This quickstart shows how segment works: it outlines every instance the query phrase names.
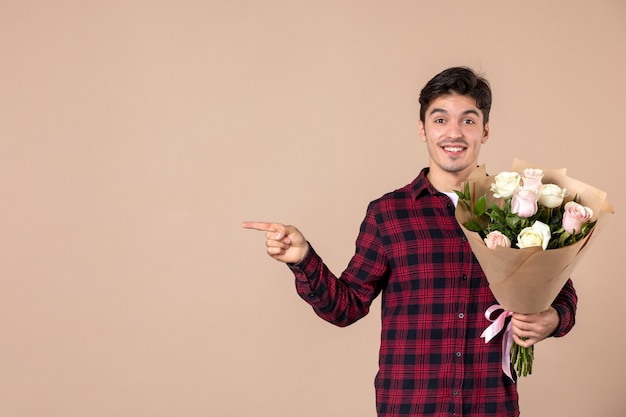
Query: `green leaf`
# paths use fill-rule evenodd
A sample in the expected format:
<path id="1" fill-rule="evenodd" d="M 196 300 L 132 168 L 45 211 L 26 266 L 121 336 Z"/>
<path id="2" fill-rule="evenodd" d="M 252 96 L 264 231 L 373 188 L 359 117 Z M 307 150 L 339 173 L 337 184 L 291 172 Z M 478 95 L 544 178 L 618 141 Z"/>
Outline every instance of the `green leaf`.
<path id="1" fill-rule="evenodd" d="M 471 231 L 477 232 L 481 232 L 483 228 L 482 227 L 482 226 L 478 221 L 473 219 L 469 221 L 464 224 L 467 229 Z"/>
<path id="2" fill-rule="evenodd" d="M 505 219 L 508 226 L 512 228 L 513 228 L 517 226 L 521 221 L 521 218 L 515 214 L 508 214 Z"/>
<path id="3" fill-rule="evenodd" d="M 581 237 L 585 236 L 591 232 L 597 221 L 595 221 L 590 223 L 588 222 L 584 224 L 583 224 L 581 232 Z"/>
<path id="4" fill-rule="evenodd" d="M 476 202 L 474 207 L 474 211 L 475 215 L 479 217 L 483 215 L 485 213 L 486 209 L 487 200 L 486 199 L 486 195 L 482 195 Z"/>
<path id="5" fill-rule="evenodd" d="M 491 220 L 492 223 L 504 223 L 505 215 L 505 214 L 497 205 L 492 202 L 490 205 L 490 209 L 487 213 L 487 214 Z"/>

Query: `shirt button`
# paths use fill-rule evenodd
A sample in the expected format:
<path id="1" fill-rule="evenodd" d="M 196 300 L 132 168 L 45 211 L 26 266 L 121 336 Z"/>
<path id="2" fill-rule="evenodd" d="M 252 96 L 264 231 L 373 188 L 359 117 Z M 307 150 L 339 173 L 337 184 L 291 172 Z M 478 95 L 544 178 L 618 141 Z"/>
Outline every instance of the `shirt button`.
<path id="1" fill-rule="evenodd" d="M 316 296 L 316 294 L 315 293 L 311 293 L 307 296 L 310 298 L 315 298 Z"/>
<path id="2" fill-rule="evenodd" d="M 461 352 L 456 352 L 456 357 L 460 358 L 462 354 Z"/>
<path id="3" fill-rule="evenodd" d="M 458 317 L 461 319 L 465 318 L 464 317 L 464 313 L 459 313 Z"/>
<path id="4" fill-rule="evenodd" d="M 461 239 L 464 243 L 465 242 L 467 241 L 467 237 L 466 236 L 462 236 Z"/>
<path id="5" fill-rule="evenodd" d="M 454 396 L 457 396 L 458 395 L 458 391 L 456 390 L 454 390 L 453 393 Z"/>
<path id="6" fill-rule="evenodd" d="M 462 278 L 463 280 L 467 280 L 467 275 L 465 274 L 463 274 Z"/>

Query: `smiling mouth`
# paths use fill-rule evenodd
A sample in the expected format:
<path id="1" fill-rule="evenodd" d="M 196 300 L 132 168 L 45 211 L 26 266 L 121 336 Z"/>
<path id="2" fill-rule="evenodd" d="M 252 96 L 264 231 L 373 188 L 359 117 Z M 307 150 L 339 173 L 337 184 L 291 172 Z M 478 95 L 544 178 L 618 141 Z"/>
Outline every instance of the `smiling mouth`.
<path id="1" fill-rule="evenodd" d="M 449 153 L 459 153 L 465 150 L 466 148 L 462 146 L 457 146 L 445 145 L 441 148 L 445 151 Z"/>

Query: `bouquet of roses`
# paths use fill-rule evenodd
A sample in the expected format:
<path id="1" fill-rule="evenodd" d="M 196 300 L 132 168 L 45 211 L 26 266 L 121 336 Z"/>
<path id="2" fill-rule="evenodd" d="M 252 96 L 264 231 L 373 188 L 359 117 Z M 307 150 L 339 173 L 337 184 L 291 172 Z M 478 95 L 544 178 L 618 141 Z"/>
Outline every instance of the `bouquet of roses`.
<path id="1" fill-rule="evenodd" d="M 504 328 L 504 319 L 514 312 L 531 314 L 547 310 L 569 278 L 571 273 L 586 251 L 590 237 L 597 233 L 599 216 L 613 211 L 604 192 L 566 176 L 565 170 L 549 170 L 538 168 L 516 159 L 512 171 L 502 172 L 494 177 L 487 176 L 484 165 L 473 172 L 461 191 L 455 191 L 459 198 L 456 211 L 456 216 L 489 282 L 490 287 L 499 304 L 487 310 L 486 317 L 494 323 L 481 335 L 488 342 Z M 525 376 L 532 372 L 533 348 L 522 348 L 513 342 L 509 324 L 503 339 L 503 369 L 510 378 L 510 364 L 515 365 L 518 375 Z M 505 312 L 496 320 L 491 320 L 490 316 L 499 309 Z"/>

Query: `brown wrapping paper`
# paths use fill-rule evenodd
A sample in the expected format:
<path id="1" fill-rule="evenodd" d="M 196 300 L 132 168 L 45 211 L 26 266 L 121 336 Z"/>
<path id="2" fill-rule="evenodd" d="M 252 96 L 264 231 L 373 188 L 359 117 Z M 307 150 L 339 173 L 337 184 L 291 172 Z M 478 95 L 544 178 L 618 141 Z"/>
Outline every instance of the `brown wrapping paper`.
<path id="1" fill-rule="evenodd" d="M 457 204 L 456 217 L 469 241 L 470 245 L 488 280 L 491 290 L 499 304 L 509 311 L 530 314 L 540 312 L 548 309 L 576 267 L 588 250 L 590 241 L 595 241 L 599 231 L 606 221 L 601 218 L 614 212 L 612 207 L 606 199 L 606 193 L 598 189 L 566 176 L 566 169 L 547 169 L 516 159 L 513 164 L 512 171 L 521 173 L 525 168 L 542 168 L 544 173 L 542 184 L 552 183 L 567 189 L 568 194 L 564 201 L 571 201 L 576 195 L 578 202 L 592 209 L 594 214 L 593 220 L 598 220 L 592 232 L 583 239 L 572 245 L 557 249 L 542 250 L 541 246 L 523 249 L 498 247 L 494 250 L 488 248 L 478 233 L 467 230 L 462 224 L 471 219 L 471 214 L 463 204 Z M 490 189 L 495 177 L 486 175 L 486 168 L 483 164 L 468 178 L 472 200 L 486 194 L 488 202 L 497 201 Z"/>

